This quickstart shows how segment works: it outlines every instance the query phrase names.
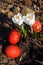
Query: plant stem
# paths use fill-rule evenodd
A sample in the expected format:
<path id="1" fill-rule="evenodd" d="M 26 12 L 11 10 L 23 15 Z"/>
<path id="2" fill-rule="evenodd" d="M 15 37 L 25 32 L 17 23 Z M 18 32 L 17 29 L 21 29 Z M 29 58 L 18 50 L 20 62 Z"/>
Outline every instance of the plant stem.
<path id="1" fill-rule="evenodd" d="M 27 32 L 24 26 L 24 24 L 22 24 L 21 29 L 21 33 L 23 36 L 25 38 L 27 34 Z"/>

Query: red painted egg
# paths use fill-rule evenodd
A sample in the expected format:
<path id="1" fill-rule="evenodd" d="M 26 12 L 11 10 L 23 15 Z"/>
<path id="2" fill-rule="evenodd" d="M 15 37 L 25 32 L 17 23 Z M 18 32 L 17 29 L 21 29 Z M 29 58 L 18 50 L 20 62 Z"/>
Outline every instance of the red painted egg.
<path id="1" fill-rule="evenodd" d="M 12 30 L 10 34 L 9 35 L 9 40 L 10 44 L 17 44 L 20 40 L 21 35 L 19 31 L 17 30 Z"/>
<path id="2" fill-rule="evenodd" d="M 36 32 L 40 32 L 42 30 L 42 26 L 40 22 L 36 20 L 35 21 L 35 22 L 32 26 L 33 31 Z"/>
<path id="3" fill-rule="evenodd" d="M 16 45 L 10 45 L 6 47 L 5 52 L 6 56 L 10 58 L 16 58 L 20 56 L 21 52 L 20 48 Z"/>

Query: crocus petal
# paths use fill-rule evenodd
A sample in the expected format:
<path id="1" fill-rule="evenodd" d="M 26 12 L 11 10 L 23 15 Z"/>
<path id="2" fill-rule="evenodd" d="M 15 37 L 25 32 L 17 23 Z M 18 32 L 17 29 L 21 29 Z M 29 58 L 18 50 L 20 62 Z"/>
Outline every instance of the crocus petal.
<path id="1" fill-rule="evenodd" d="M 19 20 L 18 25 L 22 25 L 23 24 L 23 20 L 21 20 L 23 19 Z"/>
<path id="2" fill-rule="evenodd" d="M 23 20 L 25 23 L 26 17 L 26 16 L 23 16 Z"/>
<path id="3" fill-rule="evenodd" d="M 14 18 L 12 18 L 12 20 L 15 24 L 16 23 Z"/>
<path id="4" fill-rule="evenodd" d="M 28 25 L 32 26 L 35 22 L 35 17 L 34 13 L 29 13 L 31 14 L 27 14 L 24 18 L 24 22 Z M 30 17 L 30 18 L 29 19 L 29 17 Z"/>
<path id="5" fill-rule="evenodd" d="M 20 13 L 18 13 L 17 16 L 22 16 L 22 14 Z"/>
<path id="6" fill-rule="evenodd" d="M 18 13 L 18 14 L 13 17 L 15 18 L 12 18 L 12 21 L 17 24 L 20 25 L 24 24 L 23 23 L 23 18 L 21 13 Z M 17 18 L 15 17 L 18 16 Z"/>

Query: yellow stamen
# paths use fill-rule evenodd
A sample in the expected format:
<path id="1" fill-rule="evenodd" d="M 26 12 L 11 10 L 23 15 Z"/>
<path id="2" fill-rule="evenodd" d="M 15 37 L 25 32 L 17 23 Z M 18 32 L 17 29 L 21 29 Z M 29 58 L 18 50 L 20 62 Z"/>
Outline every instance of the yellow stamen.
<path id="1" fill-rule="evenodd" d="M 16 16 L 16 19 L 19 19 L 19 16 Z"/>
<path id="2" fill-rule="evenodd" d="M 33 17 L 31 16 L 27 16 L 27 18 L 31 19 Z"/>

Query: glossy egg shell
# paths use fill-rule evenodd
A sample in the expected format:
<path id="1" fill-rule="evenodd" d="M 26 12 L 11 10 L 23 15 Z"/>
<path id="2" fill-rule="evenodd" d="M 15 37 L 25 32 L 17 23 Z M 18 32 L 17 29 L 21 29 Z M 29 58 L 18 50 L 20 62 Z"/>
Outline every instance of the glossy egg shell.
<path id="1" fill-rule="evenodd" d="M 16 58 L 20 56 L 21 52 L 20 48 L 16 45 L 10 45 L 6 47 L 5 52 L 6 56 L 9 58 Z"/>
<path id="2" fill-rule="evenodd" d="M 42 30 L 42 26 L 40 22 L 36 20 L 35 21 L 35 22 L 32 26 L 34 32 L 40 32 Z"/>
<path id="3" fill-rule="evenodd" d="M 10 44 L 17 44 L 20 40 L 21 35 L 19 31 L 17 30 L 12 30 L 9 35 L 9 40 Z"/>

